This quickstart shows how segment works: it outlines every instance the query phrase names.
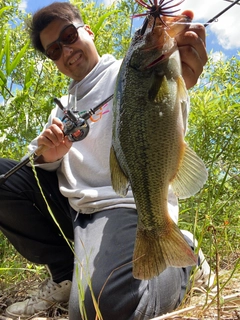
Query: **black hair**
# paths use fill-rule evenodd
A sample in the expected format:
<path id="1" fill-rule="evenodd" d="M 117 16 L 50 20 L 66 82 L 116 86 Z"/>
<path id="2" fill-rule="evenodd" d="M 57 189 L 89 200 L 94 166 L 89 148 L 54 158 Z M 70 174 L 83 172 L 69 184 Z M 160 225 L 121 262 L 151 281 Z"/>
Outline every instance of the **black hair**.
<path id="1" fill-rule="evenodd" d="M 30 36 L 33 47 L 37 50 L 43 53 L 45 51 L 42 45 L 40 38 L 40 32 L 48 26 L 53 20 L 59 19 L 71 23 L 74 21 L 81 23 L 83 22 L 81 15 L 77 7 L 74 6 L 68 2 L 55 2 L 35 12 L 29 25 Z"/>

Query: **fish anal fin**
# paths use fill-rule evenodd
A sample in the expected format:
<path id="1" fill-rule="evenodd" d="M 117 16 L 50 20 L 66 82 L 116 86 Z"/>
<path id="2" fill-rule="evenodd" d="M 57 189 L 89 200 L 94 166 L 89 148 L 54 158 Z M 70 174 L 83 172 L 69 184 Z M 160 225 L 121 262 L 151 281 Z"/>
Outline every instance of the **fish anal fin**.
<path id="1" fill-rule="evenodd" d="M 182 161 L 181 162 L 178 171 L 172 181 L 170 182 L 172 187 L 173 191 L 177 197 L 182 198 L 186 198 L 190 197 L 199 191 L 203 186 L 207 179 L 208 175 L 206 168 L 202 160 L 198 156 L 191 148 L 186 145 Z"/>
<path id="2" fill-rule="evenodd" d="M 173 221 L 169 232 L 164 233 L 164 235 L 158 234 L 159 230 L 147 230 L 138 228 L 137 233 L 133 257 L 133 274 L 134 278 L 147 280 L 159 275 L 162 272 L 168 267 L 183 267 L 192 266 L 197 264 L 197 259 L 192 249 L 188 244 L 176 224 Z"/>
<path id="3" fill-rule="evenodd" d="M 110 166 L 111 176 L 112 186 L 115 192 L 119 195 L 123 197 L 125 197 L 126 196 L 128 191 L 129 183 L 128 179 L 122 170 L 117 159 L 113 145 L 110 150 Z"/>

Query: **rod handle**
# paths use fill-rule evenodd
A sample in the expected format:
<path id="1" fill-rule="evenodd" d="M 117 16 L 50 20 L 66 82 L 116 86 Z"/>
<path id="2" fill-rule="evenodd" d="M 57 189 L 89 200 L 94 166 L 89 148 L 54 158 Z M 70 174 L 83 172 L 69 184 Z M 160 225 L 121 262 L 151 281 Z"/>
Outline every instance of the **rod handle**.
<path id="1" fill-rule="evenodd" d="M 45 145 L 40 145 L 34 152 L 34 154 L 38 157 L 42 155 L 43 153 L 49 149 L 49 147 Z"/>

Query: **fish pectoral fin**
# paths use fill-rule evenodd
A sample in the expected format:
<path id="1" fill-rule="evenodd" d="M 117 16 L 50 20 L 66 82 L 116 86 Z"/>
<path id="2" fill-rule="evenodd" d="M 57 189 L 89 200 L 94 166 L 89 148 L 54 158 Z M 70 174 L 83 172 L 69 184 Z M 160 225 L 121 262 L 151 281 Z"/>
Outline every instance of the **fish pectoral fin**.
<path id="1" fill-rule="evenodd" d="M 169 266 L 176 267 L 183 267 L 192 266 L 197 264 L 197 259 L 192 249 L 187 243 L 177 225 L 173 221 L 168 231 L 163 234 L 160 233 L 160 229 L 148 230 L 137 228 L 137 234 L 133 257 L 133 274 L 134 278 L 144 280 L 150 279 L 157 276 Z"/>
<path id="2" fill-rule="evenodd" d="M 149 86 L 150 85 L 148 93 L 148 99 L 156 103 L 162 100 L 164 96 L 165 95 L 169 94 L 169 90 L 168 83 L 166 77 L 167 76 L 164 76 L 153 73 L 151 77 L 151 86 L 149 82 Z"/>
<path id="3" fill-rule="evenodd" d="M 183 124 L 184 128 L 184 132 L 186 132 L 187 126 L 187 122 L 189 110 L 189 98 L 188 93 L 186 88 L 185 83 L 182 77 L 183 76 L 179 76 L 177 81 L 178 85 L 177 98 L 179 102 L 180 100 L 180 104 L 182 115 Z"/>
<path id="4" fill-rule="evenodd" d="M 182 199 L 190 197 L 199 191 L 203 186 L 207 179 L 208 175 L 206 168 L 203 162 L 191 148 L 186 145 L 184 156 L 179 169 L 175 177 L 171 182 L 172 189 L 176 196 Z"/>
<path id="5" fill-rule="evenodd" d="M 113 147 L 113 145 L 110 150 L 110 166 L 111 176 L 112 186 L 115 192 L 119 195 L 123 197 L 125 197 L 127 194 L 129 186 L 129 182 L 128 179 L 122 170 L 117 159 L 115 151 Z"/>

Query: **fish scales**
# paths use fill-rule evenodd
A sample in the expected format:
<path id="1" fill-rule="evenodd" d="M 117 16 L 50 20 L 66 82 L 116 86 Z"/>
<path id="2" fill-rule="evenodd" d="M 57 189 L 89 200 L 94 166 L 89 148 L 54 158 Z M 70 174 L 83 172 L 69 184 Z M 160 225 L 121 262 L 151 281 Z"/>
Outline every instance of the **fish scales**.
<path id="1" fill-rule="evenodd" d="M 117 81 L 114 99 L 114 113 L 112 146 L 110 154 L 110 163 L 112 183 L 114 189 L 119 195 L 126 196 L 130 184 L 135 199 L 138 215 L 138 223 L 135 246 L 133 256 L 133 274 L 136 279 L 149 279 L 159 274 L 168 266 L 182 267 L 196 264 L 196 258 L 177 226 L 170 217 L 168 211 L 168 191 L 171 184 L 176 195 L 183 198 L 190 196 L 198 191 L 207 179 L 207 172 L 203 163 L 184 141 L 184 122 L 183 115 L 187 100 L 187 91 L 181 75 L 181 67 L 179 55 L 175 42 L 161 22 L 157 20 L 153 29 L 153 21 L 150 17 L 148 26 L 144 35 L 140 35 L 137 31 L 122 64 Z M 171 34 L 175 34 L 184 27 L 174 24 L 170 27 Z M 179 16 L 181 20 L 186 21 L 187 17 Z"/>

